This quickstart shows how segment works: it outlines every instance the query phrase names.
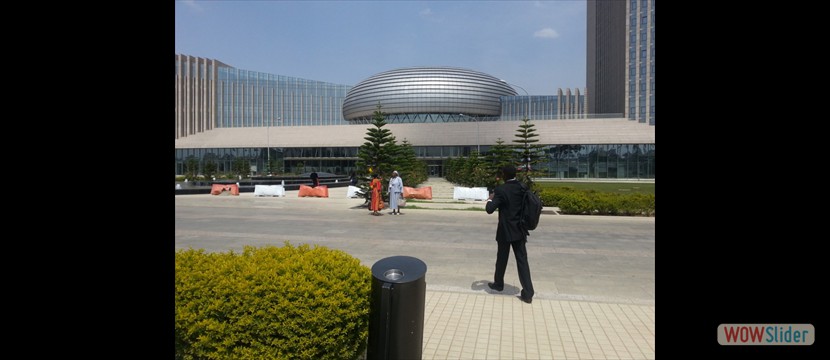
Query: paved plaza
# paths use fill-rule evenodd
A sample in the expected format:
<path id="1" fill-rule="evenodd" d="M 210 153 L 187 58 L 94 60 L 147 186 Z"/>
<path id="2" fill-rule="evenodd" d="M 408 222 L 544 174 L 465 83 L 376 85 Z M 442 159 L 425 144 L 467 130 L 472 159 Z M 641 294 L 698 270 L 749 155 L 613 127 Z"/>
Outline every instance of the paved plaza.
<path id="1" fill-rule="evenodd" d="M 199 248 L 208 251 L 240 251 L 245 246 L 281 246 L 285 243 L 320 245 L 345 251 L 370 268 L 380 259 L 400 255 L 416 257 L 427 264 L 423 359 L 654 359 L 655 218 L 637 217 L 584 216 L 543 214 L 538 229 L 532 232 L 527 245 L 530 268 L 536 293 L 531 305 L 517 299 L 520 288 L 514 257 L 511 253 L 506 273 L 504 292 L 493 292 L 485 283 L 492 281 L 495 264 L 497 214 L 487 215 L 482 201 L 454 202 L 450 199 L 437 199 L 432 202 L 413 202 L 397 216 L 383 210 L 383 216 L 370 216 L 361 199 L 346 198 L 346 188 L 330 188 L 328 198 L 299 198 L 296 191 L 287 191 L 285 197 L 256 197 L 250 192 L 238 196 L 175 195 L 175 249 Z"/>

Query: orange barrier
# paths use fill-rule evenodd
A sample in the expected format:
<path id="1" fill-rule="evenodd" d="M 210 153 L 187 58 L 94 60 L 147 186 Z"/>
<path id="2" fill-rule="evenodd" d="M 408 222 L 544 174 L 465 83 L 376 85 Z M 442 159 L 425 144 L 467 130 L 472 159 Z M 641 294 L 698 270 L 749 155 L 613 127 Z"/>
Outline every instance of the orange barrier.
<path id="1" fill-rule="evenodd" d="M 298 195 L 298 197 L 323 197 L 327 198 L 329 197 L 328 193 L 328 189 L 326 185 L 320 185 L 315 188 L 305 185 L 300 185 Z"/>
<path id="2" fill-rule="evenodd" d="M 415 188 L 403 186 L 403 194 L 404 198 L 411 199 L 421 199 L 432 200 L 432 191 L 431 186 L 424 187 L 420 188 Z"/>
<path id="3" fill-rule="evenodd" d="M 211 194 L 214 195 L 219 195 L 224 191 L 229 191 L 231 195 L 239 195 L 239 189 L 237 185 L 235 184 L 213 184 L 211 188 Z"/>

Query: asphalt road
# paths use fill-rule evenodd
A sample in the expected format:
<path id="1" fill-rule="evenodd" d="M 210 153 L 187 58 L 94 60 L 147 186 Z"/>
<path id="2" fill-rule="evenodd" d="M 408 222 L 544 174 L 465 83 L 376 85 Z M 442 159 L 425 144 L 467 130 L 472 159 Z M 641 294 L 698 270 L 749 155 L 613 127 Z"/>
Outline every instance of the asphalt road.
<path id="1" fill-rule="evenodd" d="M 295 245 L 304 244 L 320 245 L 347 252 L 369 267 L 379 260 L 390 256 L 403 255 L 419 258 L 427 264 L 426 289 L 461 292 L 480 292 L 493 277 L 496 249 L 495 237 L 497 214 L 488 215 L 485 211 L 421 209 L 404 209 L 402 215 L 371 216 L 362 204 L 363 200 L 345 198 L 345 189 L 330 189 L 330 198 L 298 198 L 296 191 L 288 191 L 286 197 L 254 197 L 252 193 L 244 193 L 239 196 L 175 195 L 175 249 L 198 248 L 213 252 L 241 251 L 244 246 L 281 246 L 287 241 Z M 532 232 L 527 246 L 530 266 L 537 298 L 577 300 L 654 305 L 655 277 L 655 218 L 637 217 L 581 216 L 543 214 L 538 229 Z M 511 254 L 505 278 L 505 294 L 519 293 L 520 287 L 514 258 Z"/>

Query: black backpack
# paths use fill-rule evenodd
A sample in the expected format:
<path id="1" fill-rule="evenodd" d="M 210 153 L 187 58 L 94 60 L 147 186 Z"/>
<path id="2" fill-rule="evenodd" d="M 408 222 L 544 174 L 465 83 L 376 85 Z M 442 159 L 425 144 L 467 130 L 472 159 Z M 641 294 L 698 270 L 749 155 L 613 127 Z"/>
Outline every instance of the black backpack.
<path id="1" fill-rule="evenodd" d="M 540 197 L 532 191 L 529 188 L 525 183 L 520 183 L 523 190 L 523 198 L 521 212 L 520 226 L 527 231 L 534 230 L 537 228 L 543 206 Z"/>

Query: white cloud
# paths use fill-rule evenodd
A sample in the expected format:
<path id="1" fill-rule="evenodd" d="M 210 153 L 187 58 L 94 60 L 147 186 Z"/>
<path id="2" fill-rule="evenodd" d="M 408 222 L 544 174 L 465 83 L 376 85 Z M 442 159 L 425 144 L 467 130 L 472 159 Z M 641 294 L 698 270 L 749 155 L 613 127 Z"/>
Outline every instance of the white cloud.
<path id="1" fill-rule="evenodd" d="M 543 28 L 543 29 L 536 31 L 533 35 L 534 37 L 545 38 L 555 38 L 559 37 L 559 34 L 554 30 L 550 28 Z"/>
<path id="2" fill-rule="evenodd" d="M 432 12 L 430 8 L 426 8 L 426 9 L 420 11 L 420 15 L 425 16 L 433 15 L 432 14 Z"/>
<path id="3" fill-rule="evenodd" d="M 195 0 L 183 0 L 184 3 L 193 10 L 198 11 L 203 11 L 202 7 L 201 6 L 197 4 Z"/>

